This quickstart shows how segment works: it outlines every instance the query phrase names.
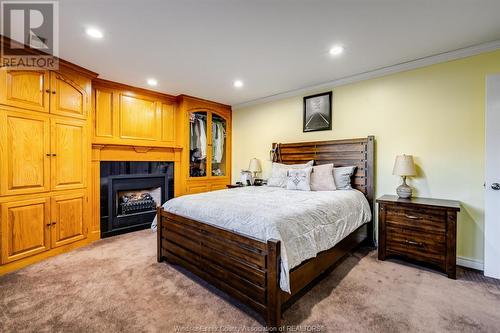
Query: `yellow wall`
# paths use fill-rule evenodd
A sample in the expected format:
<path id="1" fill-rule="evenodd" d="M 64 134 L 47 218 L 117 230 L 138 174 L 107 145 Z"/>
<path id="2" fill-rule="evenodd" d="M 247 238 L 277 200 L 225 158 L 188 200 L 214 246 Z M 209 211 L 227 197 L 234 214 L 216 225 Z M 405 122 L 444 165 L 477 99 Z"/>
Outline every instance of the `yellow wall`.
<path id="1" fill-rule="evenodd" d="M 272 142 L 294 142 L 361 137 L 376 135 L 376 195 L 393 194 L 401 179 L 391 174 L 395 156 L 402 153 L 414 155 L 419 175 L 411 181 L 418 196 L 461 200 L 462 206 L 458 226 L 458 256 L 479 261 L 483 260 L 484 196 L 483 194 L 484 164 L 485 74 L 500 73 L 500 50 L 471 57 L 333 88 L 333 131 L 302 133 L 302 95 L 233 111 L 233 181 L 237 180 L 241 169 L 247 168 L 250 157 L 260 158 L 264 170 L 263 175 L 266 179 L 270 173 L 269 150 Z"/>

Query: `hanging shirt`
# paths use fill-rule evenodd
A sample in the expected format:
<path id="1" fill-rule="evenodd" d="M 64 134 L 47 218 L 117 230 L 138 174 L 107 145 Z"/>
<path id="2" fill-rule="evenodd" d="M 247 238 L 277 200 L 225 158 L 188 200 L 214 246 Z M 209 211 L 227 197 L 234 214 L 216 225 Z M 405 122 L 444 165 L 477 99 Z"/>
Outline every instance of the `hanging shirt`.
<path id="1" fill-rule="evenodd" d="M 200 149 L 201 155 L 201 159 L 207 158 L 206 157 L 206 140 L 205 125 L 205 121 L 202 119 L 198 119 L 199 129 L 199 144 L 198 148 Z"/>
<path id="2" fill-rule="evenodd" d="M 213 158 L 214 162 L 219 163 L 221 163 L 222 160 L 224 155 L 224 146 L 225 130 L 223 124 L 220 122 L 214 122 L 215 126 L 214 125 L 215 131 L 213 146 Z"/>

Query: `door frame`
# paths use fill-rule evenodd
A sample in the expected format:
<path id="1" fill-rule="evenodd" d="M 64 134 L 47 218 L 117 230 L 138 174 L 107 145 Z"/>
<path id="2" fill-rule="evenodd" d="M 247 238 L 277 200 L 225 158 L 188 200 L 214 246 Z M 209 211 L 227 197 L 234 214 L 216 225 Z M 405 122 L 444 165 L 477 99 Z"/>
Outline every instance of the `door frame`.
<path id="1" fill-rule="evenodd" d="M 500 212 L 499 208 L 500 200 L 500 191 L 494 191 L 491 187 L 492 183 L 500 183 L 500 178 L 497 167 L 495 167 L 500 165 L 500 157 L 498 153 L 498 143 L 496 142 L 500 137 L 500 74 L 495 74 L 486 76 L 486 103 L 485 126 L 485 197 L 484 242 L 484 275 L 495 278 L 500 279 L 500 262 L 498 259 L 500 256 L 500 219 L 494 210 Z"/>

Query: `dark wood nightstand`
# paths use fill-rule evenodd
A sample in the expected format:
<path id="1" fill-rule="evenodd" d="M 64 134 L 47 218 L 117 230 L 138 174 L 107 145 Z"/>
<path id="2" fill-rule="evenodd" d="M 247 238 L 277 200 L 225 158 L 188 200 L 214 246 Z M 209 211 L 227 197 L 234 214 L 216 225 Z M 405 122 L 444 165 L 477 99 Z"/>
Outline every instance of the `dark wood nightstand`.
<path id="1" fill-rule="evenodd" d="M 456 279 L 456 240 L 457 214 L 460 210 L 460 201 L 420 198 L 401 199 L 396 196 L 385 195 L 377 199 L 379 216 L 378 223 L 379 242 L 378 255 L 379 260 L 384 260 L 389 256 L 398 256 L 429 264 L 442 270 L 452 279 Z"/>

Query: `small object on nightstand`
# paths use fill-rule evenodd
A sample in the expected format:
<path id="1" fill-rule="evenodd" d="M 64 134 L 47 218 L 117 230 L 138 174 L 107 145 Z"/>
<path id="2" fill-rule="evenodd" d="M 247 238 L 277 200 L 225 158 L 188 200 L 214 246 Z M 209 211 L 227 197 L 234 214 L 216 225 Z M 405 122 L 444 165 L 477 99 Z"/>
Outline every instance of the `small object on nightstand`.
<path id="1" fill-rule="evenodd" d="M 396 157 L 396 158 L 393 170 L 393 175 L 397 175 L 402 177 L 403 183 L 397 188 L 396 192 L 400 198 L 410 198 L 412 195 L 412 188 L 406 184 L 406 177 L 411 176 L 415 176 L 416 172 L 413 157 L 412 155 L 400 155 Z"/>
<path id="2" fill-rule="evenodd" d="M 457 214 L 460 210 L 460 201 L 420 198 L 402 199 L 392 195 L 385 195 L 378 199 L 378 227 L 379 237 L 378 256 L 379 260 L 384 260 L 389 256 L 397 256 L 429 264 L 442 270 L 452 279 L 456 279 L 456 244 Z"/>
<path id="3" fill-rule="evenodd" d="M 226 185 L 228 189 L 237 188 L 243 187 L 246 185 L 244 185 L 240 182 L 235 183 L 237 184 L 230 184 Z"/>
<path id="4" fill-rule="evenodd" d="M 253 181 L 252 173 L 248 170 L 241 170 L 240 177 L 240 181 L 242 184 L 246 184 L 251 185 Z"/>
<path id="5" fill-rule="evenodd" d="M 252 185 L 256 186 L 260 186 L 264 185 L 264 180 L 259 178 L 255 178 L 257 179 L 254 179 L 254 184 Z"/>

